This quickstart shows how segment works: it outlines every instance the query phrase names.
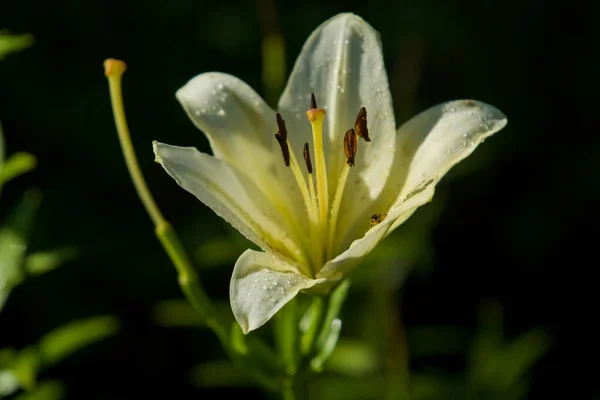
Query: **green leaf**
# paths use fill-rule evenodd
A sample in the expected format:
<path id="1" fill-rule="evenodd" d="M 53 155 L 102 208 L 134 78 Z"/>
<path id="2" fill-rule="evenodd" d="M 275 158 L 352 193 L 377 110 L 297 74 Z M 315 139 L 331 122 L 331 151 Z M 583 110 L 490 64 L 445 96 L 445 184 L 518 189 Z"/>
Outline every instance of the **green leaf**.
<path id="1" fill-rule="evenodd" d="M 21 51 L 29 47 L 34 43 L 34 39 L 33 35 L 29 34 L 10 34 L 7 30 L 2 30 L 0 33 L 0 60 L 4 59 L 8 54 L 16 52 Z"/>
<path id="2" fill-rule="evenodd" d="M 113 316 L 97 316 L 72 322 L 62 326 L 52 331 L 44 336 L 39 343 L 39 351 L 45 365 L 51 365 L 56 363 L 75 352 L 87 346 L 100 340 L 115 334 L 118 330 L 120 325 L 118 319 Z"/>
<path id="3" fill-rule="evenodd" d="M 194 254 L 195 259 L 199 261 L 200 265 L 207 268 L 223 265 L 232 265 L 240 254 L 247 248 L 246 243 L 240 239 L 235 238 L 234 235 L 225 235 L 217 237 L 209 238 L 198 247 Z"/>
<path id="4" fill-rule="evenodd" d="M 30 390 L 34 388 L 36 384 L 36 377 L 40 368 L 40 361 L 35 346 L 28 346 L 17 353 L 10 368 L 11 371 L 17 378 L 21 387 L 27 390 Z"/>
<path id="5" fill-rule="evenodd" d="M 231 326 L 231 347 L 233 351 L 241 355 L 248 355 L 250 350 L 248 346 L 247 341 L 246 335 L 244 335 L 239 325 L 234 321 Z"/>
<path id="6" fill-rule="evenodd" d="M 17 285 L 23 280 L 24 276 L 22 268 L 26 252 L 28 237 L 32 227 L 34 218 L 41 199 L 39 192 L 34 190 L 29 190 L 25 195 L 21 201 L 9 215 L 8 221 L 0 229 L 0 311 L 4 304 L 12 288 Z"/>
<path id="7" fill-rule="evenodd" d="M 411 376 L 411 400 L 433 400 L 442 399 L 446 400 L 452 398 L 451 394 L 453 391 L 450 383 L 438 376 L 415 374 Z"/>
<path id="8" fill-rule="evenodd" d="M 48 272 L 65 263 L 73 260 L 78 257 L 78 252 L 76 248 L 72 247 L 65 247 L 49 251 L 37 252 L 29 255 L 25 258 L 24 265 L 25 271 L 30 275 L 39 275 Z"/>
<path id="9" fill-rule="evenodd" d="M 310 388 L 311 399 L 344 400 L 350 399 L 355 400 L 367 400 L 380 399 L 384 398 L 382 391 L 386 384 L 383 377 L 377 376 L 362 378 L 357 378 L 335 377 L 331 376 L 324 377 L 322 376 L 317 379 L 313 379 L 309 382 Z"/>
<path id="10" fill-rule="evenodd" d="M 0 186 L 21 175 L 32 170 L 36 167 L 37 162 L 36 158 L 32 154 L 25 152 L 18 152 L 13 154 L 0 165 Z"/>
<path id="11" fill-rule="evenodd" d="M 327 363 L 326 370 L 350 377 L 363 377 L 371 375 L 375 373 L 379 367 L 379 361 L 377 353 L 374 349 L 364 342 L 357 340 L 344 339 L 339 341 Z"/>
<path id="12" fill-rule="evenodd" d="M 5 147 L 3 133 L 2 125 L 0 122 L 0 170 L 1 172 L 2 168 L 4 162 L 5 154 Z"/>
<path id="13" fill-rule="evenodd" d="M 194 366 L 190 372 L 190 380 L 194 386 L 202 388 L 229 386 L 250 386 L 253 382 L 249 379 L 248 375 L 242 373 L 239 368 L 238 368 L 228 360 L 217 360 Z"/>
<path id="14" fill-rule="evenodd" d="M 159 325 L 165 327 L 205 327 L 206 325 L 200 315 L 190 304 L 187 300 L 181 299 L 173 299 L 160 302 L 153 307 L 152 314 L 153 320 Z"/>
<path id="15" fill-rule="evenodd" d="M 322 372 L 324 364 L 332 354 L 337 344 L 341 330 L 342 321 L 336 317 L 329 325 L 325 335 L 317 345 L 318 347 L 318 354 L 311 360 L 310 365 L 311 369 L 316 372 Z"/>
<path id="16" fill-rule="evenodd" d="M 350 285 L 350 281 L 346 279 L 332 292 L 328 299 L 327 308 L 321 331 L 317 337 L 315 347 L 315 355 L 311 363 L 311 367 L 316 371 L 320 371 L 326 361 L 332 353 L 338 340 L 341 328 L 341 320 L 337 319 L 347 295 Z"/>
<path id="17" fill-rule="evenodd" d="M 15 400 L 58 400 L 64 398 L 65 394 L 65 389 L 63 384 L 57 381 L 45 381 L 40 383 L 32 390 L 28 392 L 20 394 L 13 399 Z"/>
<path id="18" fill-rule="evenodd" d="M 499 373 L 495 380 L 496 383 L 499 387 L 512 388 L 518 385 L 520 381 L 537 361 L 549 350 L 551 343 L 550 337 L 542 329 L 533 329 L 521 335 L 504 347 L 499 364 Z"/>

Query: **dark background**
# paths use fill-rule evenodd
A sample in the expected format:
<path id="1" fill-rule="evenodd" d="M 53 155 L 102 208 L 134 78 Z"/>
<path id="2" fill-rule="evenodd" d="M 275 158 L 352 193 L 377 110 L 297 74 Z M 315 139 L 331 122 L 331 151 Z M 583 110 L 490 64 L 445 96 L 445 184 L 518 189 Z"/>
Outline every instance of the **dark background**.
<path id="1" fill-rule="evenodd" d="M 71 320 L 99 314 L 114 314 L 123 322 L 120 333 L 77 354 L 43 373 L 43 377 L 65 381 L 69 399 L 143 398 L 149 395 L 165 398 L 191 398 L 232 393 L 260 394 L 252 389 L 195 389 L 187 376 L 192 365 L 223 355 L 210 331 L 158 327 L 151 318 L 152 308 L 159 300 L 181 297 L 173 268 L 154 236 L 152 224 L 137 198 L 125 167 L 114 128 L 102 62 L 109 57 L 124 59 L 129 67 L 124 79 L 124 96 L 130 127 L 140 163 L 159 206 L 192 252 L 213 234 L 228 234 L 228 228 L 209 210 L 177 186 L 152 159 L 151 140 L 194 146 L 208 152 L 207 140 L 191 125 L 173 95 L 192 75 L 211 70 L 234 74 L 262 93 L 260 10 L 269 5 L 247 1 L 71 1 L 1 0 L 0 28 L 35 35 L 35 46 L 0 62 L 0 114 L 9 153 L 22 150 L 37 155 L 38 168 L 2 191 L 0 218 L 28 187 L 39 187 L 44 195 L 30 249 L 40 250 L 68 244 L 80 249 L 81 258 L 16 288 L 0 317 L 0 344 L 20 348 L 36 340 L 45 332 Z M 583 259 L 584 239 L 597 237 L 596 224 L 592 222 L 598 204 L 599 150 L 596 139 L 598 106 L 589 93 L 597 74 L 589 60 L 593 47 L 584 42 L 594 33 L 585 9 L 575 5 L 555 7 L 544 1 L 310 1 L 273 3 L 285 38 L 288 72 L 305 39 L 318 24 L 337 13 L 350 10 L 362 16 L 381 34 L 398 123 L 431 105 L 452 99 L 473 98 L 495 105 L 508 116 L 508 126 L 485 143 L 444 180 L 436 195 L 444 205 L 430 232 L 429 269 L 410 275 L 397 299 L 406 326 L 449 324 L 474 330 L 477 306 L 485 299 L 495 298 L 504 308 L 506 336 L 510 338 L 533 327 L 543 327 L 554 338 L 551 350 L 532 368 L 530 399 L 543 399 L 560 394 L 572 399 L 588 389 L 593 371 L 575 357 L 591 350 L 590 329 L 595 314 L 583 314 L 595 305 L 586 288 L 598 261 Z M 226 301 L 231 265 L 203 270 L 202 276 L 211 294 Z M 450 372 L 461 369 L 461 360 L 430 360 Z M 346 313 L 363 303 L 359 295 L 346 303 Z M 432 206 L 425 206 L 414 218 L 432 211 Z"/>

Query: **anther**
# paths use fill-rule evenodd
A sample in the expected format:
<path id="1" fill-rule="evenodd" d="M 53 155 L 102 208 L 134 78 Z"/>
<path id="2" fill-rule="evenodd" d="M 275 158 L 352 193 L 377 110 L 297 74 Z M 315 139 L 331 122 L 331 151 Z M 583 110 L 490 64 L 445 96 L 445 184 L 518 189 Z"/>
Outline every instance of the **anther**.
<path id="1" fill-rule="evenodd" d="M 357 138 L 354 129 L 350 129 L 345 133 L 344 142 L 344 149 L 346 157 L 346 163 L 350 166 L 354 166 L 354 159 L 357 152 Z"/>
<path id="2" fill-rule="evenodd" d="M 313 171 L 311 159 L 310 157 L 309 146 L 308 142 L 305 142 L 303 150 L 303 154 L 305 162 L 306 167 L 309 174 L 312 174 Z"/>
<path id="3" fill-rule="evenodd" d="M 357 135 L 362 138 L 367 142 L 370 142 L 369 134 L 367 126 L 367 112 L 365 107 L 361 107 L 357 115 L 355 122 L 355 130 Z"/>
<path id="4" fill-rule="evenodd" d="M 377 225 L 383 221 L 387 216 L 387 214 L 386 213 L 378 212 L 372 215 L 370 219 L 370 228 L 371 228 Z"/>
<path id="5" fill-rule="evenodd" d="M 277 113 L 276 116 L 278 128 L 278 132 L 274 135 L 280 145 L 284 161 L 286 167 L 290 167 L 290 154 L 288 145 L 287 140 L 287 131 L 286 126 L 284 121 L 279 113 Z"/>
<path id="6" fill-rule="evenodd" d="M 316 97 L 315 97 L 314 93 L 311 93 L 311 109 L 317 109 Z"/>

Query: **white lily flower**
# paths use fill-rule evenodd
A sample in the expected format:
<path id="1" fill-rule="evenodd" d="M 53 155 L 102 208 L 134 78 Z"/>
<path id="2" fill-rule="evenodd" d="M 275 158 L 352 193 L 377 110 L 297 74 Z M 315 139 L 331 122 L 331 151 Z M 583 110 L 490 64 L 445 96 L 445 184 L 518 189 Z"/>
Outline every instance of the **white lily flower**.
<path id="1" fill-rule="evenodd" d="M 278 116 L 254 90 L 234 76 L 214 72 L 197 75 L 178 91 L 176 96 L 195 125 L 205 133 L 211 144 L 213 155 L 204 154 L 191 147 L 180 147 L 154 142 L 155 158 L 176 181 L 264 251 L 246 250 L 236 262 L 230 286 L 230 299 L 233 312 L 244 333 L 257 329 L 300 292 L 326 293 L 359 264 L 379 242 L 404 221 L 420 206 L 431 200 L 435 186 L 449 169 L 467 156 L 485 139 L 506 125 L 506 117 L 493 106 L 473 100 L 459 100 L 441 104 L 424 111 L 396 129 L 391 97 L 378 33 L 360 17 L 352 14 L 340 14 L 326 21 L 313 32 L 302 49 L 278 106 Z M 356 135 L 364 139 L 357 146 Z"/>

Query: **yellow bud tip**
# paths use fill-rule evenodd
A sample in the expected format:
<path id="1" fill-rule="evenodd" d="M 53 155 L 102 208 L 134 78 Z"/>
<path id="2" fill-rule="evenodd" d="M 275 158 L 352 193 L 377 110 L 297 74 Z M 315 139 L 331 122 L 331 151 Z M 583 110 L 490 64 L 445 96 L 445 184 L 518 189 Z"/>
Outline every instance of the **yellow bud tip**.
<path id="1" fill-rule="evenodd" d="M 105 59 L 104 64 L 105 74 L 107 77 L 114 76 L 119 76 L 123 74 L 126 70 L 127 66 L 123 61 L 115 59 L 110 58 L 106 60 Z"/>
<path id="2" fill-rule="evenodd" d="M 306 112 L 307 116 L 311 123 L 319 121 L 323 121 L 326 113 L 324 109 L 313 108 L 311 109 L 310 109 Z"/>

